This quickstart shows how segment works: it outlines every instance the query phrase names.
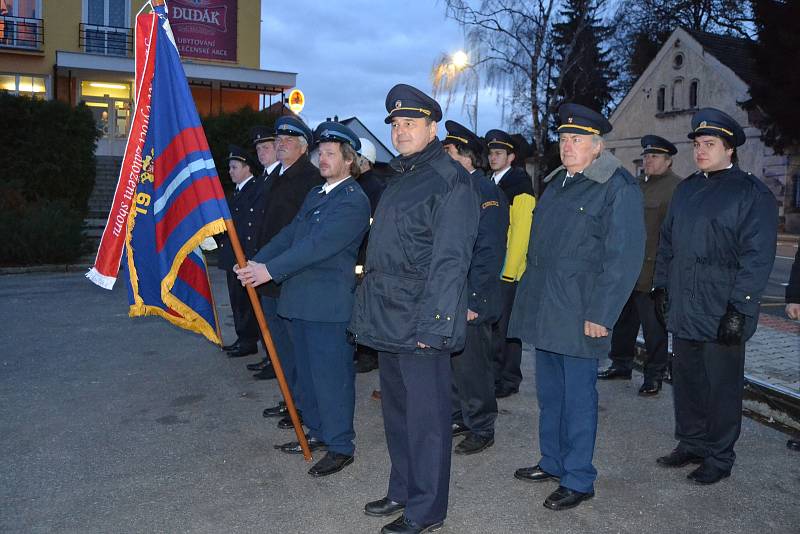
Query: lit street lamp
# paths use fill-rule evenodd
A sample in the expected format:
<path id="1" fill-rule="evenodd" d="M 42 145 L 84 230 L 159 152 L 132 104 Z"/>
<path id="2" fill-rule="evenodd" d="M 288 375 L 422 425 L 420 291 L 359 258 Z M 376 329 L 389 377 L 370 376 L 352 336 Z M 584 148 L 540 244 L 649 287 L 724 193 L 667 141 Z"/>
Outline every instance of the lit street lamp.
<path id="1" fill-rule="evenodd" d="M 470 92 L 474 92 L 474 100 L 471 111 L 467 110 L 472 129 L 477 135 L 478 100 L 480 85 L 478 72 L 470 62 L 468 54 L 463 49 L 451 54 L 443 54 L 435 64 L 432 72 L 434 97 L 444 90 L 447 94 L 445 105 L 446 112 L 453 94 L 460 89 L 464 89 L 464 107 L 466 107 L 466 100 Z M 462 73 L 468 69 L 472 76 L 466 76 Z"/>

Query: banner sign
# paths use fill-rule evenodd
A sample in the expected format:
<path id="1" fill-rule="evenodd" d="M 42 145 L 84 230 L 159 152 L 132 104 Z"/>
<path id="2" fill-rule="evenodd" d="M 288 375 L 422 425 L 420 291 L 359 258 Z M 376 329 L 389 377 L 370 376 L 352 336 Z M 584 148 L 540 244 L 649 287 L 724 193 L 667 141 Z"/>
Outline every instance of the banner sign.
<path id="1" fill-rule="evenodd" d="M 230 61 L 234 63 L 237 59 L 237 0 L 169 0 L 168 5 L 168 15 L 178 49 L 182 58 L 195 58 L 207 60 Z"/>

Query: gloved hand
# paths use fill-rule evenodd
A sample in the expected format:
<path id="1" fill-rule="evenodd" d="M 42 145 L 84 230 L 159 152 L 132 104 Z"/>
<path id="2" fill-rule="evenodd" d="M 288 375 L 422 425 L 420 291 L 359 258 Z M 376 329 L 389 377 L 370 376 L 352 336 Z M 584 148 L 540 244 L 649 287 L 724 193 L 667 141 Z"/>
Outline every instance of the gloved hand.
<path id="1" fill-rule="evenodd" d="M 667 289 L 662 287 L 655 288 L 651 291 L 650 295 L 654 302 L 656 317 L 659 323 L 666 329 L 666 319 L 669 308 L 669 297 Z"/>
<path id="2" fill-rule="evenodd" d="M 726 312 L 722 317 L 718 329 L 717 337 L 719 342 L 724 345 L 738 345 L 742 343 L 743 334 L 745 323 L 745 317 L 742 313 L 738 312 L 732 304 L 728 303 Z"/>

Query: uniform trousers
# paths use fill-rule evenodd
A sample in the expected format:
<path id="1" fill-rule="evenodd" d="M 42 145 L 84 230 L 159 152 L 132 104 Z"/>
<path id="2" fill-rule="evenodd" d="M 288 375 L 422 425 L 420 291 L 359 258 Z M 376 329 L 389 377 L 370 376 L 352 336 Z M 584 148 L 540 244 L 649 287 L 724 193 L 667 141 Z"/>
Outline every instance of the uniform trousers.
<path id="1" fill-rule="evenodd" d="M 349 322 L 321 322 L 292 319 L 288 323 L 294 350 L 298 387 L 301 392 L 303 420 L 310 436 L 322 440 L 329 451 L 353 456 L 355 434 L 353 425 L 355 396 L 354 388 L 355 372 L 353 361 L 353 347 L 348 343 L 346 329 Z"/>
<path id="2" fill-rule="evenodd" d="M 474 324 L 468 323 L 466 333 L 466 340 L 464 350 L 453 355 L 451 362 L 453 378 L 452 408 L 452 422 L 463 424 L 473 433 L 481 437 L 490 438 L 494 436 L 494 429 L 497 412 L 493 372 L 493 363 L 491 355 L 491 323 Z"/>
<path id="3" fill-rule="evenodd" d="M 537 396 L 540 413 L 539 418 L 540 467 L 548 473 L 560 477 L 560 485 L 579 492 L 592 492 L 597 473 L 592 463 L 597 429 L 598 397 L 596 388 L 597 359 L 574 357 L 542 350 L 537 348 L 535 362 Z"/>
<path id="4" fill-rule="evenodd" d="M 501 281 L 501 296 L 503 305 L 501 318 L 493 326 L 492 339 L 494 359 L 494 377 L 496 389 L 509 388 L 517 391 L 522 380 L 521 365 L 522 345 L 520 340 L 515 338 L 507 338 L 508 327 L 516 292 L 517 282 L 511 282 Z"/>
<path id="5" fill-rule="evenodd" d="M 452 440 L 451 419 L 451 370 L 449 352 L 430 351 L 425 354 L 379 352 L 379 367 L 384 425 L 391 466 L 387 498 L 405 504 L 405 517 L 416 523 L 425 525 L 443 521 L 446 516 L 448 503 Z"/>
<path id="6" fill-rule="evenodd" d="M 226 278 L 231 308 L 233 316 L 235 329 L 241 349 L 246 349 L 257 348 L 257 344 L 260 337 L 257 321 L 245 287 L 243 287 L 236 274 L 231 270 L 226 270 Z"/>
<path id="7" fill-rule="evenodd" d="M 614 368 L 628 371 L 632 369 L 634 360 L 636 341 L 640 325 L 642 326 L 647 354 L 647 359 L 644 366 L 644 374 L 647 379 L 661 379 L 665 372 L 668 360 L 668 340 L 667 331 L 657 320 L 654 301 L 647 292 L 633 291 L 625 305 L 612 331 L 611 348 L 609 356 Z"/>
<path id="8" fill-rule="evenodd" d="M 706 458 L 704 462 L 720 469 L 730 471 L 735 459 L 734 447 L 741 430 L 745 351 L 745 344 L 726 346 L 713 342 L 704 342 L 675 338 L 673 350 L 673 391 L 675 415 L 675 436 L 679 443 L 677 449 Z"/>
<path id="9" fill-rule="evenodd" d="M 265 318 L 267 322 L 284 374 L 295 404 L 298 409 L 302 410 L 302 396 L 297 386 L 296 369 L 295 359 L 293 346 L 288 329 L 288 321 L 277 314 L 278 298 L 261 295 L 260 300 Z"/>

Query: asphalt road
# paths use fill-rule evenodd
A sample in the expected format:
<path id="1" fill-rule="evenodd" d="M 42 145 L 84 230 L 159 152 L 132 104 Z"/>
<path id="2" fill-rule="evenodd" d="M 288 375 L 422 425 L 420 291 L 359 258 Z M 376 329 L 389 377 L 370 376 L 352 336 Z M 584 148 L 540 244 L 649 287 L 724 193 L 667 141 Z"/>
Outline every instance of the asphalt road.
<path id="1" fill-rule="evenodd" d="M 78 274 L 0 275 L 0 510 L 0 532 L 85 533 L 375 533 L 387 521 L 362 515 L 364 502 L 384 496 L 389 468 L 379 404 L 368 397 L 377 384 L 377 372 L 357 376 L 357 461 L 341 473 L 321 480 L 307 476 L 304 459 L 275 452 L 271 445 L 292 439 L 292 432 L 279 430 L 261 416 L 261 410 L 279 398 L 275 382 L 255 382 L 244 368 L 245 360 L 230 360 L 199 336 L 178 330 L 159 318 L 129 319 L 122 283 L 112 293 L 95 287 Z M 786 449 L 786 435 L 745 419 L 732 478 L 710 487 L 693 486 L 684 478 L 689 469 L 663 470 L 653 460 L 673 447 L 670 387 L 653 400 L 636 397 L 640 376 L 630 382 L 600 383 L 600 421 L 595 458 L 599 474 L 596 497 L 573 511 L 551 512 L 540 504 L 555 484 L 525 484 L 512 478 L 514 469 L 537 461 L 535 388 L 530 356 L 526 354 L 521 393 L 500 402 L 496 445 L 483 454 L 453 459 L 449 515 L 442 533 L 688 533 L 800 533 L 800 454 Z M 214 289 L 219 303 L 227 302 L 222 273 L 213 270 Z M 226 334 L 233 332 L 228 307 L 219 304 Z"/>

